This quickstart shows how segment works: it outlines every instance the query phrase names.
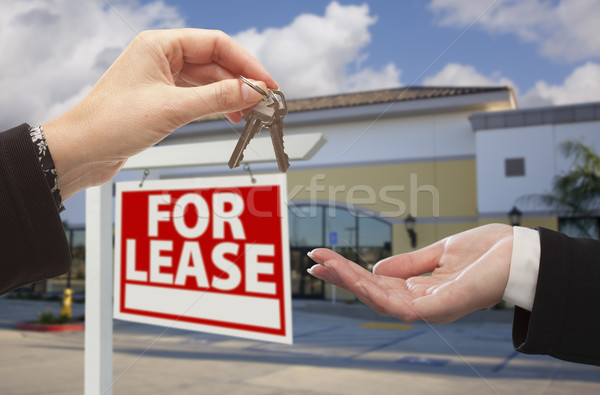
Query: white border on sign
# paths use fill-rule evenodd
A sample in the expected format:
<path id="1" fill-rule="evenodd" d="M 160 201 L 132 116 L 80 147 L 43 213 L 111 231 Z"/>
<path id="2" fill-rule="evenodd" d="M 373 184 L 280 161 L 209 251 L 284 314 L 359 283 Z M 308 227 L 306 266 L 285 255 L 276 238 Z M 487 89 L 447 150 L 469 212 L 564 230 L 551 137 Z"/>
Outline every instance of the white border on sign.
<path id="1" fill-rule="evenodd" d="M 278 173 L 274 174 L 254 174 L 255 182 L 253 183 L 248 175 L 240 176 L 226 176 L 145 181 L 140 188 L 139 182 L 124 182 L 116 183 L 115 210 L 114 299 L 113 308 L 113 317 L 116 319 L 149 324 L 245 338 L 264 341 L 292 344 L 293 340 L 292 321 L 290 259 L 289 252 L 289 238 L 287 200 L 287 179 L 285 174 Z M 269 186 L 275 185 L 280 187 L 281 227 L 281 243 L 282 247 L 284 320 L 286 330 L 284 335 L 265 334 L 252 331 L 199 324 L 176 320 L 151 317 L 119 312 L 121 298 L 120 292 L 121 274 L 121 218 L 122 192 L 130 191 L 173 190 L 184 189 L 230 187 Z"/>

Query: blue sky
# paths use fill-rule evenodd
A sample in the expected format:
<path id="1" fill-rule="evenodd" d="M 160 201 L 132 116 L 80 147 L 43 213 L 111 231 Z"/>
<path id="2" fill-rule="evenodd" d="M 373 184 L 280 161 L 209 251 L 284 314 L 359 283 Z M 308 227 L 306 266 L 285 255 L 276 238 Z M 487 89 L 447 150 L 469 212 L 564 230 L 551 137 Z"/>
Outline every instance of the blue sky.
<path id="1" fill-rule="evenodd" d="M 0 126 L 7 128 L 21 122 L 42 123 L 61 113 L 82 99 L 136 33 L 146 29 L 188 27 L 220 29 L 231 35 L 258 58 L 275 77 L 288 99 L 411 85 L 512 85 L 520 107 L 529 107 L 600 101 L 600 37 L 597 24 L 600 19 L 600 0 L 353 0 L 253 1 L 231 0 L 209 1 L 172 0 L 31 0 L 26 2 L 0 2 L 0 47 L 4 53 L 0 60 L 0 107 L 15 109 L 0 113 Z"/>
<path id="2" fill-rule="evenodd" d="M 431 1 L 337 0 L 339 7 L 367 6 L 367 12 L 374 20 L 367 28 L 370 40 L 359 48 L 360 61 L 347 63 L 348 74 L 367 68 L 379 71 L 392 63 L 399 72 L 398 82 L 402 85 L 445 84 L 511 84 L 516 88 L 521 106 L 530 106 L 594 100 L 600 99 L 600 94 L 592 91 L 600 88 L 600 42 L 595 31 L 595 20 L 600 17 L 600 2 L 579 0 L 568 5 L 562 1 L 522 0 L 518 2 L 499 0 L 437 0 Z M 260 1 L 248 6 L 248 2 L 240 0 L 226 0 L 212 3 L 184 0 L 167 0 L 166 4 L 176 7 L 188 26 L 220 29 L 235 37 L 249 29 L 256 29 L 259 34 L 269 29 L 288 29 L 301 14 L 310 14 L 324 18 L 332 2 L 311 0 L 307 1 Z M 587 64 L 591 70 L 579 79 L 589 82 L 589 92 L 572 92 L 565 81 L 577 70 Z M 583 47 L 582 42 L 596 41 L 587 49 L 575 54 L 561 53 L 560 46 L 551 55 L 547 48 L 556 37 L 565 37 L 564 48 Z M 453 72 L 449 65 L 455 65 Z M 277 75 L 278 82 L 283 77 Z"/>
<path id="3" fill-rule="evenodd" d="M 447 63 L 454 62 L 475 65 L 482 74 L 489 75 L 499 72 L 510 77 L 524 89 L 529 89 L 536 80 L 544 80 L 550 83 L 560 83 L 572 70 L 572 65 L 565 62 L 552 62 L 540 56 L 535 44 L 524 42 L 514 35 L 506 34 L 489 34 L 479 27 L 445 26 L 439 24 L 440 18 L 427 7 L 428 2 L 418 0 L 392 1 L 387 0 L 367 1 L 361 0 L 351 1 L 337 0 L 340 5 L 368 5 L 370 14 L 378 19 L 369 29 L 371 41 L 363 50 L 368 56 L 364 64 L 379 69 L 392 61 L 402 69 L 404 82 L 422 84 L 424 78 L 419 76 L 431 65 L 426 75 L 437 74 Z M 323 15 L 329 2 L 316 0 L 300 1 L 259 1 L 256 7 L 248 7 L 248 1 L 234 0 L 209 3 L 187 0 L 166 0 L 167 4 L 176 6 L 188 25 L 194 27 L 220 29 L 233 36 L 247 29 L 281 28 L 291 24 L 296 17 L 304 13 Z M 480 1 L 482 11 L 492 2 Z M 437 59 L 446 50 L 442 57 Z"/>

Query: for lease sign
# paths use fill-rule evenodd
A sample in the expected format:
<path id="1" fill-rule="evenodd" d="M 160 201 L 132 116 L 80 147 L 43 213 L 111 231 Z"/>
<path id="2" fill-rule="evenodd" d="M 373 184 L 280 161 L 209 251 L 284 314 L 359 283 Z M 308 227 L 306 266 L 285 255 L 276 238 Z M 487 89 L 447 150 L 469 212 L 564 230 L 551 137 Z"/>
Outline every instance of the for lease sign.
<path id="1" fill-rule="evenodd" d="M 255 184 L 246 176 L 152 181 L 146 181 L 141 188 L 137 182 L 118 183 L 116 191 L 115 248 L 115 284 L 114 317 L 126 320 L 256 339 L 292 343 L 289 250 L 285 174 L 257 176 Z"/>

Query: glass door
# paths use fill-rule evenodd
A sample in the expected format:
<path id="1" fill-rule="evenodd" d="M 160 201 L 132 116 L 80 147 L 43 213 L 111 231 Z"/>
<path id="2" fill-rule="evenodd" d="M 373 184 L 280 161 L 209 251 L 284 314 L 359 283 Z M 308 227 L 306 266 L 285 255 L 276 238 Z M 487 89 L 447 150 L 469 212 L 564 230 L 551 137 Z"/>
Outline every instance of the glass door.
<path id="1" fill-rule="evenodd" d="M 292 297 L 297 298 L 305 298 L 324 299 L 324 282 L 308 274 L 307 269 L 316 264 L 306 254 L 314 248 L 306 247 L 292 247 L 290 250 L 292 288 Z"/>

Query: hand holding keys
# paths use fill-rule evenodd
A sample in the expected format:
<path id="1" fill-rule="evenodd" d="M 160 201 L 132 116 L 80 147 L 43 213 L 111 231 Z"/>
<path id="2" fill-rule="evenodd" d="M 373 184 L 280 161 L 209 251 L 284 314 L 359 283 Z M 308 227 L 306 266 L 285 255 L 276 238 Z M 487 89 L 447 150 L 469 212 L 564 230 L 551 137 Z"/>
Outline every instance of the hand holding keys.
<path id="1" fill-rule="evenodd" d="M 243 158 L 243 153 L 252 138 L 264 127 L 269 127 L 279 171 L 286 172 L 290 165 L 288 155 L 284 152 L 283 133 L 284 126 L 283 119 L 287 113 L 287 107 L 283 93 L 279 91 L 270 89 L 266 92 L 242 76 L 238 76 L 242 81 L 264 96 L 264 98 L 252 108 L 245 112 L 246 124 L 229 161 L 229 168 L 238 167 Z"/>

